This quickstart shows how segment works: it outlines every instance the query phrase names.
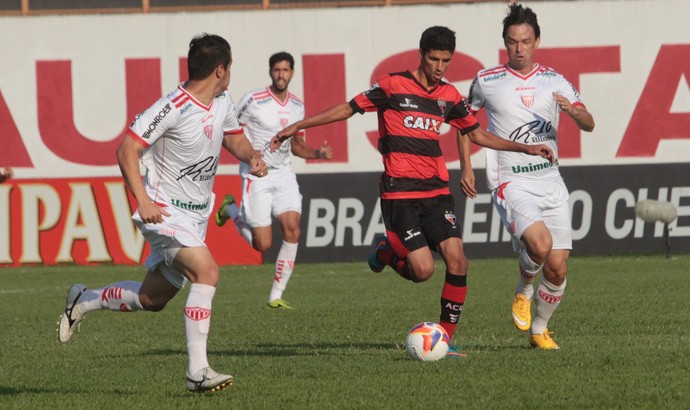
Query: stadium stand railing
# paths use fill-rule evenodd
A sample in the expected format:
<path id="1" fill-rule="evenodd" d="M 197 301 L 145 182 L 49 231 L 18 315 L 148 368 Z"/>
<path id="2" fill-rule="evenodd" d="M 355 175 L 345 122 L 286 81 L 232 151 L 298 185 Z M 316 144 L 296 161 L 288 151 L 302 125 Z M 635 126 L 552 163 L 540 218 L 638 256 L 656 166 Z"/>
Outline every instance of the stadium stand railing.
<path id="1" fill-rule="evenodd" d="M 262 10 L 296 8 L 352 7 L 367 6 L 380 6 L 436 4 L 471 3 L 504 2 L 508 4 L 512 0 L 302 0 L 298 1 L 292 0 L 112 0 L 108 1 L 100 0 L 2 0 L 0 4 L 0 16 L 20 16 L 70 14 L 95 14 L 99 13 L 108 14 L 137 13 L 185 12 L 229 10 Z"/>

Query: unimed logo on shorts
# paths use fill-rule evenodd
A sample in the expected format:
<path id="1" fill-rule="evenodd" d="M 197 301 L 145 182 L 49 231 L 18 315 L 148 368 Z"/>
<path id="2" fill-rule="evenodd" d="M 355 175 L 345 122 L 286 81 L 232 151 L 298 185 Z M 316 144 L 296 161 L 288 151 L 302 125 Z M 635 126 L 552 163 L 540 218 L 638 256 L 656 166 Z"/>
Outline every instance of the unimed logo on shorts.
<path id="1" fill-rule="evenodd" d="M 186 316 L 191 319 L 197 321 L 203 320 L 209 318 L 211 314 L 211 310 L 209 309 L 198 307 L 185 307 L 184 311 Z"/>

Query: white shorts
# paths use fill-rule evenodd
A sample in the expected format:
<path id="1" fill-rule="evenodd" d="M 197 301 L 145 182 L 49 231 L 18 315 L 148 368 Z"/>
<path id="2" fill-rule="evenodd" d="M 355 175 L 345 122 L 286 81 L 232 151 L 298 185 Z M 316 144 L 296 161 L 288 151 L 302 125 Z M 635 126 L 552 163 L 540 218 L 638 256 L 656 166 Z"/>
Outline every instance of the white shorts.
<path id="1" fill-rule="evenodd" d="M 208 221 L 196 221 L 170 205 L 165 210 L 172 215 L 164 217 L 164 222 L 159 224 L 147 224 L 143 222 L 137 211 L 132 217 L 144 237 L 150 245 L 151 252 L 145 262 L 145 266 L 152 271 L 160 268 L 161 272 L 171 284 L 181 290 L 188 281 L 184 274 L 173 266 L 173 261 L 181 247 L 206 247 L 205 239 Z"/>
<path id="2" fill-rule="evenodd" d="M 289 211 L 293 211 L 302 214 L 302 198 L 297 181 L 296 176 L 291 167 L 285 167 L 277 170 L 269 170 L 267 177 L 256 179 L 243 178 L 243 193 L 240 211 L 240 217 L 248 227 L 253 228 L 271 226 L 272 218 Z"/>
<path id="3" fill-rule="evenodd" d="M 493 191 L 492 195 L 493 201 L 505 227 L 512 236 L 514 249 L 517 253 L 524 245 L 520 239 L 527 228 L 536 222 L 543 221 L 546 225 L 552 237 L 553 244 L 551 249 L 572 249 L 572 229 L 569 205 L 569 193 L 562 179 L 558 177 L 543 181 L 533 182 L 512 181 L 501 185 L 498 189 Z"/>

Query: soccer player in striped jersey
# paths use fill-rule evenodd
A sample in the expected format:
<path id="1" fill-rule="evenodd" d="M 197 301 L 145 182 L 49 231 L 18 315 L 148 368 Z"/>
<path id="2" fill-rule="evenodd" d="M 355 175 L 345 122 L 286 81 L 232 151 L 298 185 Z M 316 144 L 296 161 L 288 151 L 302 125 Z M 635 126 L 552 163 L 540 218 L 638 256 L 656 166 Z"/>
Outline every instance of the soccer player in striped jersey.
<path id="1" fill-rule="evenodd" d="M 69 287 L 65 309 L 58 323 L 59 342 L 67 342 L 88 313 L 98 310 L 129 312 L 140 310 L 159 311 L 190 281 L 190 290 L 183 312 L 188 354 L 187 389 L 193 392 L 224 390 L 233 383 L 233 376 L 216 372 L 208 365 L 207 342 L 210 326 L 212 302 L 219 277 L 219 267 L 204 242 L 208 223 L 215 197 L 212 190 L 221 148 L 224 147 L 240 160 L 251 164 L 251 172 L 258 176 L 267 174 L 267 166 L 246 138 L 234 112 L 232 99 L 228 91 L 232 58 L 230 44 L 220 36 L 204 34 L 191 39 L 188 54 L 188 80 L 166 96 L 161 98 L 135 119 L 117 150 L 117 157 L 125 183 L 137 202 L 137 209 L 132 218 L 150 245 L 151 252 L 145 263 L 148 270 L 142 282 L 123 281 L 95 289 L 76 284 Z M 140 161 L 147 170 L 143 182 L 139 171 Z"/>
<path id="2" fill-rule="evenodd" d="M 282 297 L 294 268 L 299 241 L 302 198 L 291 161 L 291 154 L 307 159 L 332 159 L 332 149 L 325 140 L 318 149 L 309 148 L 305 141 L 303 132 L 274 152 L 270 151 L 270 143 L 275 134 L 285 127 L 304 118 L 304 103 L 287 89 L 294 74 L 294 57 L 286 52 L 279 52 L 269 57 L 269 74 L 272 80 L 271 85 L 250 91 L 242 97 L 236 107 L 236 114 L 254 148 L 264 154 L 263 158 L 269 168 L 268 177 L 258 178 L 251 174 L 249 164 L 241 163 L 240 170 L 243 182 L 241 209 L 236 205 L 233 195 L 227 195 L 215 215 L 216 224 L 223 226 L 230 218 L 242 236 L 259 252 L 266 252 L 272 246 L 272 216 L 280 223 L 283 239 L 277 256 L 272 286 L 266 303 L 270 308 L 287 309 L 292 308 Z"/>
<path id="3" fill-rule="evenodd" d="M 449 175 L 439 144 L 441 123 L 448 123 L 459 130 L 457 143 L 468 137 L 475 143 L 493 148 L 518 151 L 551 159 L 553 153 L 544 145 L 526 145 L 502 139 L 483 130 L 468 108 L 464 99 L 454 86 L 444 81 L 443 77 L 451 62 L 455 48 L 455 33 L 446 27 L 435 26 L 423 31 L 419 45 L 420 64 L 415 70 L 389 74 L 380 79 L 368 90 L 345 102 L 291 125 L 277 134 L 272 143 L 274 150 L 283 141 L 303 129 L 347 119 L 358 113 L 378 111 L 379 127 L 378 148 L 382 156 L 384 169 L 380 184 L 381 207 L 386 233 L 377 242 L 369 258 L 369 267 L 379 273 L 388 264 L 403 278 L 416 282 L 423 282 L 431 277 L 435 267 L 432 251 L 438 251 L 445 263 L 445 281 L 441 294 L 441 308 L 440 323 L 452 338 L 465 302 L 468 266 L 455 213 L 455 204 L 449 188 Z M 449 354 L 461 355 L 454 347 Z"/>
<path id="4" fill-rule="evenodd" d="M 542 349 L 559 349 L 548 329 L 549 320 L 561 301 L 566 285 L 567 261 L 572 245 L 569 193 L 560 174 L 558 162 L 535 161 L 533 157 L 514 152 L 504 152 L 486 149 L 486 170 L 488 187 L 492 194 L 492 199 L 505 227 L 512 236 L 514 249 L 519 255 L 519 276 L 512 306 L 513 321 L 518 329 L 529 332 L 530 345 Z M 509 60 L 507 64 L 480 71 L 471 86 L 468 101 L 473 112 L 486 107 L 489 121 L 488 130 L 507 140 L 535 144 L 545 144 L 558 156 L 557 132 L 560 112 L 566 112 L 583 131 L 592 131 L 595 124 L 592 116 L 586 109 L 573 85 L 558 72 L 534 62 L 534 54 L 540 43 L 540 30 L 535 12 L 514 2 L 503 22 L 503 37 Z M 464 168 L 462 186 L 464 195 L 472 199 L 476 194 L 470 160 L 470 142 L 464 142 L 460 148 Z M 543 274 L 535 295 L 532 284 L 541 270 Z M 534 319 L 531 314 L 531 302 L 534 297 L 535 303 Z"/>

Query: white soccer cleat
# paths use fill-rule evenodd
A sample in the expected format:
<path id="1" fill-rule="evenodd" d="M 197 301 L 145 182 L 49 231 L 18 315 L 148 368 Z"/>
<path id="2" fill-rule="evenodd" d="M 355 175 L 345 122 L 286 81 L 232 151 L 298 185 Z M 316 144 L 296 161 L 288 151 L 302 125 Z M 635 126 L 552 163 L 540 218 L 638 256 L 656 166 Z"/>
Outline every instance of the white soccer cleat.
<path id="1" fill-rule="evenodd" d="M 64 343 L 69 341 L 75 330 L 83 320 L 85 316 L 81 311 L 77 304 L 80 297 L 86 289 L 85 285 L 75 284 L 70 287 L 67 294 L 66 305 L 65 309 L 59 319 L 58 326 L 58 337 L 60 342 Z"/>
<path id="2" fill-rule="evenodd" d="M 209 367 L 206 367 L 191 377 L 188 373 L 186 382 L 188 390 L 192 392 L 213 392 L 225 390 L 234 383 L 234 377 L 230 375 L 226 375 L 218 373 Z"/>

